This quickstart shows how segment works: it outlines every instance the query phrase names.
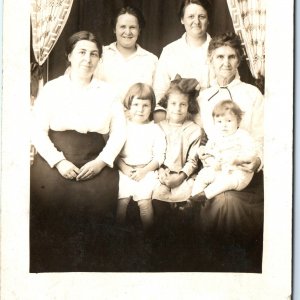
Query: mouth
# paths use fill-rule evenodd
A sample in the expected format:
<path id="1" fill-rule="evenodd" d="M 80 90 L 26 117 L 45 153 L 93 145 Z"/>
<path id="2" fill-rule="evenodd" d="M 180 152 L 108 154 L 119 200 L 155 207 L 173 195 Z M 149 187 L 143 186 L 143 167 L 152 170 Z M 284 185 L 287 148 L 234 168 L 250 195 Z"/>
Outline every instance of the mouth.
<path id="1" fill-rule="evenodd" d="M 88 70 L 91 69 L 92 66 L 81 65 L 81 68 Z"/>

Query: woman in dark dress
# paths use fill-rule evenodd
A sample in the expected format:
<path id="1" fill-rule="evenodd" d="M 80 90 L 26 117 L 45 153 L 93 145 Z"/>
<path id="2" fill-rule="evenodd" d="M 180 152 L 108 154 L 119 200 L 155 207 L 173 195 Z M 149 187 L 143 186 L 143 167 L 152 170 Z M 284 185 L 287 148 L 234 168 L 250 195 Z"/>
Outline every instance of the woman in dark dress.
<path id="1" fill-rule="evenodd" d="M 237 70 L 243 55 L 240 37 L 233 33 L 225 33 L 220 35 L 213 37 L 209 44 L 208 51 L 208 58 L 210 66 L 216 77 L 210 88 L 200 91 L 199 101 L 200 113 L 195 121 L 202 125 L 209 139 L 213 134 L 213 118 L 212 113 L 214 106 L 224 100 L 231 100 L 238 104 L 244 113 L 242 121 L 239 127 L 249 132 L 255 140 L 257 156 L 250 161 L 243 162 L 240 166 L 242 170 L 255 172 L 253 179 L 243 191 L 229 191 L 222 193 L 211 199 L 206 201 L 204 207 L 200 208 L 200 214 L 197 219 L 198 227 L 201 231 L 204 239 L 206 235 L 213 244 L 212 248 L 215 252 L 218 247 L 223 260 L 215 259 L 214 271 L 220 270 L 233 271 L 261 271 L 263 219 L 264 207 L 263 174 L 263 151 L 264 129 L 264 99 L 257 87 L 241 81 Z"/>
<path id="2" fill-rule="evenodd" d="M 125 141 L 125 118 L 121 103 L 117 102 L 112 88 L 107 84 L 93 78 L 93 73 L 98 63 L 102 53 L 102 47 L 91 32 L 82 31 L 72 35 L 68 41 L 66 49 L 67 60 L 70 66 L 70 72 L 47 83 L 41 91 L 34 106 L 33 115 L 32 141 L 38 153 L 31 168 L 30 229 L 30 272 L 86 271 L 105 271 L 110 269 L 110 264 L 113 259 L 113 251 L 116 246 L 112 243 L 115 231 L 113 223 L 118 194 L 118 172 L 113 166 L 114 161 Z"/>

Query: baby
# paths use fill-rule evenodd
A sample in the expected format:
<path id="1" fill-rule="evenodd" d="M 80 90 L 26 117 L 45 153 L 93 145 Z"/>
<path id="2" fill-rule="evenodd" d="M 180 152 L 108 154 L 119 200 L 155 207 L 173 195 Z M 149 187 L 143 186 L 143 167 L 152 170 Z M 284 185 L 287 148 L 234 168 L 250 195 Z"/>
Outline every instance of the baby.
<path id="1" fill-rule="evenodd" d="M 209 140 L 205 146 L 200 146 L 198 150 L 198 155 L 204 165 L 198 174 L 194 183 L 191 196 L 189 199 L 192 202 L 196 202 L 204 204 L 208 200 L 223 192 L 230 190 L 242 190 L 249 184 L 252 179 L 254 173 L 242 169 L 240 165 L 246 161 L 251 161 L 251 158 L 256 156 L 255 144 L 254 141 L 248 132 L 239 128 L 243 113 L 238 105 L 231 100 L 226 100 L 219 103 L 215 106 L 212 114 L 214 121 L 215 135 Z"/>

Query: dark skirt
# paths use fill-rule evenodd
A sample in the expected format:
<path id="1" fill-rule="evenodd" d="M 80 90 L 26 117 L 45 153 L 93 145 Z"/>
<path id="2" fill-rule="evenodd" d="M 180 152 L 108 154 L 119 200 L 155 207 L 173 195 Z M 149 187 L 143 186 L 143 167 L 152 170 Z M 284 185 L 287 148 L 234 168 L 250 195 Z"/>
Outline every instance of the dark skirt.
<path id="1" fill-rule="evenodd" d="M 117 204 L 118 190 L 118 170 L 106 167 L 96 176 L 90 180 L 82 181 L 68 180 L 61 176 L 56 168 L 51 168 L 38 153 L 31 168 L 30 187 L 30 272 L 88 271 L 109 269 L 109 254 L 114 246 L 112 242 L 114 233 L 114 216 Z M 75 131 L 67 131 L 59 132 L 49 130 L 49 136 L 56 148 L 64 153 L 66 159 L 74 163 L 78 168 L 97 157 L 105 145 L 105 141 L 102 135 L 95 133 L 82 134 Z"/>
<path id="2" fill-rule="evenodd" d="M 235 235 L 249 237 L 262 231 L 263 227 L 264 200 L 263 177 L 263 172 L 255 174 L 250 184 L 243 191 L 228 191 L 218 195 L 212 199 L 208 200 L 204 206 L 200 208 L 199 227 L 204 232 L 219 235 Z"/>

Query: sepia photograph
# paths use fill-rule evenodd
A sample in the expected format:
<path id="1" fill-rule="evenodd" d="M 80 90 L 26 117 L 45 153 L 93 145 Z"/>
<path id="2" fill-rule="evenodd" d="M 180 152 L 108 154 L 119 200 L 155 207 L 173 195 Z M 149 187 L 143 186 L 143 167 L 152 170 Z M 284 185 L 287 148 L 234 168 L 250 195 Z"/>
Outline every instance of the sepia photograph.
<path id="1" fill-rule="evenodd" d="M 164 292 L 166 299 L 287 299 L 291 298 L 292 226 L 293 73 L 293 1 L 269 3 L 265 0 L 169 0 L 159 1 L 33 0 L 25 4 L 4 1 L 3 60 L 1 235 L 1 296 L 5 299 L 122 299 L 156 298 Z M 286 13 L 280 26 L 277 18 Z M 20 28 L 7 31 L 15 23 Z"/>

